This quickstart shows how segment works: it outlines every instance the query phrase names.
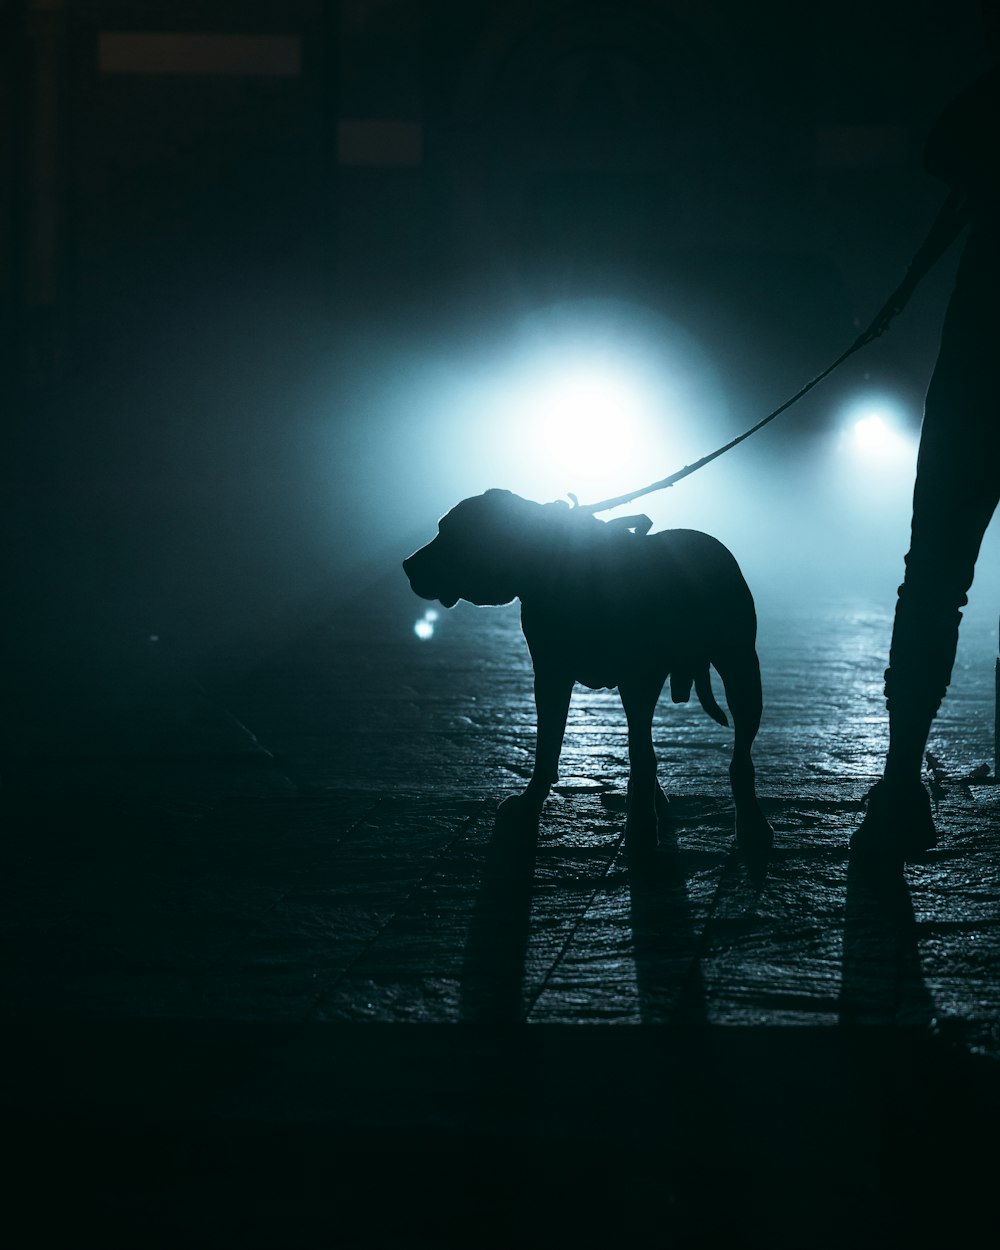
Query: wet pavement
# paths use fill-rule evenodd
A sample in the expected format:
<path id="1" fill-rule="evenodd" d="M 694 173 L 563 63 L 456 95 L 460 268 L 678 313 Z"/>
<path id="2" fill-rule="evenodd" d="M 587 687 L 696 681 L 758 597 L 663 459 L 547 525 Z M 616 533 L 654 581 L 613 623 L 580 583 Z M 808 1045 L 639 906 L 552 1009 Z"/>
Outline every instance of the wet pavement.
<path id="1" fill-rule="evenodd" d="M 117 639 L 85 666 L 65 664 L 41 691 L 26 675 L 4 733 L 4 997 L 11 1058 L 4 1113 L 15 1151 L 15 1246 L 388 1245 L 535 1246 L 642 1235 L 675 1246 L 971 1244 L 998 1231 L 992 1207 L 1000 1104 L 1000 794 L 976 772 L 993 763 L 995 619 L 969 612 L 952 691 L 932 738 L 940 847 L 903 877 L 870 881 L 848 863 L 847 844 L 886 747 L 881 682 L 890 623 L 885 605 L 837 600 L 800 610 L 761 606 L 765 719 L 755 752 L 761 801 L 777 833 L 766 877 L 753 878 L 733 851 L 727 734 L 695 706 L 660 706 L 654 733 L 674 826 L 651 866 L 631 868 L 622 854 L 625 722 L 615 693 L 576 692 L 558 792 L 547 803 L 538 840 L 496 824 L 497 803 L 529 774 L 533 733 L 530 669 L 514 611 L 459 608 L 413 633 L 424 607 L 402 585 L 331 605 L 322 621 L 247 669 L 193 672 L 155 637 Z"/>

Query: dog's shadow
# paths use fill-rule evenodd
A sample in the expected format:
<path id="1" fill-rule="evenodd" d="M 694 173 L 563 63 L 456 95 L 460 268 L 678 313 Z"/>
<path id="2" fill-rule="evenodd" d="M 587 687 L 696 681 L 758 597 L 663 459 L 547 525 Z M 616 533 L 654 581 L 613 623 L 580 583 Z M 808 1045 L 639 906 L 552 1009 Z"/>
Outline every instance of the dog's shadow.
<path id="1" fill-rule="evenodd" d="M 498 1025 L 524 1022 L 533 1004 L 525 983 L 539 831 L 539 823 L 501 808 L 497 814 L 466 939 L 461 978 L 461 1020 Z M 697 1025 L 706 1020 L 704 988 L 699 965 L 699 934 L 692 917 L 683 858 L 669 829 L 655 852 L 625 860 L 628 888 L 628 915 L 640 1020 L 645 1024 Z M 615 810 L 614 796 L 604 805 Z"/>
<path id="2" fill-rule="evenodd" d="M 661 829 L 659 847 L 656 852 L 628 863 L 630 914 L 640 1016 L 643 1024 L 699 1025 L 707 1021 L 705 992 L 700 962 L 700 934 L 692 916 L 684 859 L 669 828 L 665 834 Z"/>
<path id="3" fill-rule="evenodd" d="M 537 821 L 526 820 L 501 807 L 497 813 L 493 834 L 488 848 L 465 945 L 461 979 L 461 1018 L 467 1022 L 501 1024 L 522 1021 L 524 1011 L 523 990 L 537 844 L 539 830 Z"/>

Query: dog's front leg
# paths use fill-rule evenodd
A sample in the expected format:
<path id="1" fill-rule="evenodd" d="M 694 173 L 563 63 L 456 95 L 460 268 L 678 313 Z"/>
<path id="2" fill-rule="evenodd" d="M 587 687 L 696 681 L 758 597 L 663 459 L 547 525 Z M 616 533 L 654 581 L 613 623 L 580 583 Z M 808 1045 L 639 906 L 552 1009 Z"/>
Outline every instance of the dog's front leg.
<path id="1" fill-rule="evenodd" d="M 537 720 L 534 768 L 528 786 L 522 794 L 510 797 L 501 804 L 503 814 L 537 822 L 542 806 L 558 776 L 558 765 L 574 681 L 563 673 L 535 666 L 534 693 Z"/>

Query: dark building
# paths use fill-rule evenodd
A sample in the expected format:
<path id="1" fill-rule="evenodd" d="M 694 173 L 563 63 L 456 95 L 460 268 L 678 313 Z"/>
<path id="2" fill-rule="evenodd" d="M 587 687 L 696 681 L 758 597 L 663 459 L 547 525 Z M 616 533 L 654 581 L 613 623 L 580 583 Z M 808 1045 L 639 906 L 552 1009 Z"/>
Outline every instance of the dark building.
<path id="1" fill-rule="evenodd" d="M 974 5 L 806 6 L 775 2 L 761 10 L 731 3 L 510 4 L 427 2 L 174 3 L 38 0 L 4 5 L 7 92 L 4 302 L 5 321 L 22 333 L 21 363 L 37 370 L 90 315 L 181 265 L 194 277 L 297 260 L 337 299 L 380 298 L 427 282 L 435 294 L 474 279 L 478 294 L 522 288 L 535 298 L 610 287 L 704 289 L 706 272 L 722 276 L 714 298 L 797 280 L 816 306 L 820 291 L 863 313 L 884 282 L 882 273 L 864 276 L 875 247 L 888 274 L 922 229 L 933 194 L 916 192 L 922 129 L 969 70 L 975 54 Z"/>

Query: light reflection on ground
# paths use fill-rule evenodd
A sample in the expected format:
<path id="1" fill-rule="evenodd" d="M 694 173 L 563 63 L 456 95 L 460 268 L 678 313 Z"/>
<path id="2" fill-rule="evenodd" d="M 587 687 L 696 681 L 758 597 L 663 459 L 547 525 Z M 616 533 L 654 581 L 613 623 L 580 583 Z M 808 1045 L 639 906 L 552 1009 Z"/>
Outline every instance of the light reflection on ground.
<path id="1" fill-rule="evenodd" d="M 892 602 L 806 599 L 781 612 L 768 601 L 759 632 L 766 705 L 756 756 L 759 794 L 777 837 L 764 888 L 748 879 L 731 855 L 733 816 L 727 773 L 733 732 L 712 722 L 697 705 L 659 704 L 655 727 L 661 777 L 673 815 L 650 873 L 631 874 L 621 848 L 627 762 L 625 718 L 615 692 L 576 690 L 560 769 L 564 783 L 547 800 L 538 833 L 496 823 L 496 801 L 523 787 L 531 769 L 535 732 L 531 671 L 516 606 L 489 610 L 462 604 L 439 616 L 433 646 L 419 641 L 408 629 L 418 610 L 406 586 L 361 614 L 344 614 L 256 675 L 237 709 L 304 791 L 268 820 L 304 819 L 327 847 L 330 811 L 356 813 L 311 893 L 296 896 L 266 958 L 285 948 L 290 980 L 300 971 L 303 919 L 335 947 L 353 934 L 359 952 L 346 973 L 335 973 L 317 1011 L 322 1020 L 434 1021 L 483 1019 L 540 1022 L 702 1022 L 747 1025 L 926 1022 L 930 1013 L 955 1020 L 985 1053 L 997 1053 L 997 790 L 946 782 L 934 803 L 943 843 L 928 863 L 907 868 L 910 902 L 902 891 L 889 917 L 849 879 L 848 843 L 860 820 L 860 801 L 880 772 L 887 733 L 881 684 L 891 629 Z M 990 595 L 980 593 L 965 620 L 955 681 L 930 745 L 955 780 L 992 758 L 993 684 L 996 638 Z M 249 979 L 237 992 L 261 1000 L 260 978 Z M 377 905 L 379 936 L 369 929 Z"/>
<path id="2" fill-rule="evenodd" d="M 763 786 L 770 772 L 785 779 L 817 777 L 853 779 L 874 778 L 880 773 L 889 734 L 882 687 L 892 627 L 892 606 L 833 601 L 761 616 L 758 641 L 765 701 L 764 718 L 754 753 Z M 450 699 L 438 687 L 433 711 L 425 709 L 423 719 L 479 731 L 493 738 L 482 743 L 483 763 L 522 773 L 530 768 L 533 727 L 531 664 L 520 632 L 517 608 L 479 610 L 463 604 L 443 617 L 433 656 L 438 679 L 451 683 Z M 984 763 L 993 766 L 995 623 L 985 607 L 966 612 L 952 686 L 934 727 L 929 747 L 954 777 L 963 776 Z M 654 720 L 654 737 L 666 785 L 673 774 L 682 787 L 722 783 L 731 748 L 731 731 L 713 724 L 695 701 L 675 706 L 664 693 Z M 626 725 L 616 692 L 575 688 L 560 771 L 567 775 L 620 783 L 626 764 Z M 712 672 L 715 694 L 724 703 L 721 680 Z"/>

